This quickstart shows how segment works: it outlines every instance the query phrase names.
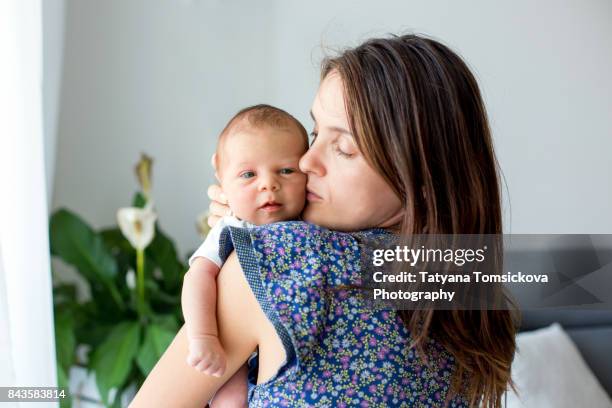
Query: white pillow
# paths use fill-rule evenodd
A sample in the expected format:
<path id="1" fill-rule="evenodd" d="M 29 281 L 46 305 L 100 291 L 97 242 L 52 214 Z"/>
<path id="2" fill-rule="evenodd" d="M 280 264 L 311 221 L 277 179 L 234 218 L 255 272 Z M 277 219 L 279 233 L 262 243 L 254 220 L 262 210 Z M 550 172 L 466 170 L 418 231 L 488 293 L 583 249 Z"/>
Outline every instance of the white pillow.
<path id="1" fill-rule="evenodd" d="M 512 377 L 517 387 L 519 396 L 510 390 L 507 394 L 507 408 L 544 408 L 548 407 L 563 408 L 587 407 L 592 408 L 612 408 L 612 401 L 586 364 L 572 340 L 557 322 L 548 327 L 530 332 L 520 333 L 517 337 L 517 349 L 512 366 Z"/>

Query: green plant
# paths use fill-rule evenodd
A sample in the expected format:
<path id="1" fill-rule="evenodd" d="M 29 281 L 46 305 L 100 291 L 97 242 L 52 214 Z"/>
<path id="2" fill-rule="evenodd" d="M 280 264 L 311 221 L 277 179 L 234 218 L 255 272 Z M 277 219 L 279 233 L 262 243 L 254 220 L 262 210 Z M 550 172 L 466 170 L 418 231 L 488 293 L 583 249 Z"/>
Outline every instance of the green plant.
<path id="1" fill-rule="evenodd" d="M 54 284 L 54 304 L 59 386 L 67 388 L 69 368 L 77 363 L 83 365 L 96 376 L 96 381 L 103 403 L 108 406 L 119 406 L 121 394 L 131 385 L 139 387 L 174 337 L 182 321 L 180 298 L 182 281 L 187 265 L 179 259 L 173 241 L 162 231 L 153 215 L 149 242 L 137 243 L 123 228 L 113 227 L 96 231 L 77 215 L 66 209 L 60 209 L 52 214 L 50 221 L 50 243 L 52 255 L 75 267 L 89 286 L 91 296 L 89 300 L 79 301 L 75 284 L 58 283 Z M 143 191 L 134 195 L 131 211 L 152 212 L 152 201 L 149 197 L 151 160 L 144 156 L 136 169 Z M 78 361 L 75 350 L 81 344 L 89 349 L 85 361 Z M 141 232 L 144 227 L 138 219 L 132 220 L 137 232 Z M 118 214 L 119 221 L 125 220 L 125 214 Z"/>

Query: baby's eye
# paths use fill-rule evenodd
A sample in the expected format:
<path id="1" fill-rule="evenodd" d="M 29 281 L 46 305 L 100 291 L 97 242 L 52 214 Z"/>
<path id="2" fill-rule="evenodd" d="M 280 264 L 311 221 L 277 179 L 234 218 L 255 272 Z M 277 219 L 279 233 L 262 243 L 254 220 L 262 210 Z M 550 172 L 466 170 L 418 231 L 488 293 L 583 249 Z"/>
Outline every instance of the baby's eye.
<path id="1" fill-rule="evenodd" d="M 255 176 L 255 172 L 251 171 L 246 171 L 240 174 L 241 179 L 242 178 L 247 179 L 251 178 Z"/>
<path id="2" fill-rule="evenodd" d="M 286 175 L 291 174 L 295 172 L 295 170 L 291 168 L 285 168 L 280 170 L 280 174 Z"/>

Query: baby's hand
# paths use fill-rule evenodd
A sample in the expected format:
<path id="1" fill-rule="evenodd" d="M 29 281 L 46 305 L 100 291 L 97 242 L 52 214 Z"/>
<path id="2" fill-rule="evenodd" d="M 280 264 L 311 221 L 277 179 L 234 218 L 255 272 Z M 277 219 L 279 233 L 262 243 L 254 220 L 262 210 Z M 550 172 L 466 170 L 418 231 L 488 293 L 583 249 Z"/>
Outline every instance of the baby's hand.
<path id="1" fill-rule="evenodd" d="M 202 335 L 204 336 L 193 337 L 188 339 L 189 354 L 187 358 L 187 363 L 199 371 L 212 376 L 219 377 L 225 372 L 226 364 L 226 356 L 217 336 L 211 335 Z"/>

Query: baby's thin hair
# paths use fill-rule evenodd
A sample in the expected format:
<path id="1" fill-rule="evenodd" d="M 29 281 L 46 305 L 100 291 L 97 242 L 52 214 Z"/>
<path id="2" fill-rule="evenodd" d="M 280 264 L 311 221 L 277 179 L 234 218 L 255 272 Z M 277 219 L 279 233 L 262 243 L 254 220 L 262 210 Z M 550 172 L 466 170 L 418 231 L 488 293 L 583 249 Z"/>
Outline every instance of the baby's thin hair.
<path id="1" fill-rule="evenodd" d="M 223 139 L 229 134 L 241 127 L 246 125 L 256 128 L 268 127 L 278 129 L 287 129 L 294 128 L 302 137 L 306 148 L 308 148 L 308 135 L 306 130 L 303 126 L 297 119 L 287 112 L 279 108 L 265 104 L 258 104 L 242 109 L 233 116 L 222 131 L 219 137 L 219 146 L 221 146 Z M 220 149 L 218 147 L 217 155 Z"/>
<path id="2" fill-rule="evenodd" d="M 218 174 L 221 174 L 220 169 L 223 158 L 222 155 L 224 141 L 227 136 L 245 127 L 255 128 L 259 129 L 267 127 L 275 129 L 283 129 L 291 131 L 297 131 L 303 140 L 305 152 L 309 147 L 307 131 L 299 121 L 287 112 L 279 108 L 265 104 L 257 104 L 243 109 L 236 113 L 229 121 L 219 136 L 215 157 L 215 164 Z"/>

